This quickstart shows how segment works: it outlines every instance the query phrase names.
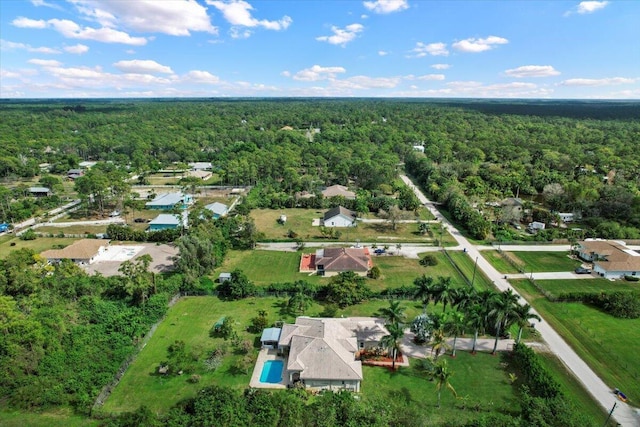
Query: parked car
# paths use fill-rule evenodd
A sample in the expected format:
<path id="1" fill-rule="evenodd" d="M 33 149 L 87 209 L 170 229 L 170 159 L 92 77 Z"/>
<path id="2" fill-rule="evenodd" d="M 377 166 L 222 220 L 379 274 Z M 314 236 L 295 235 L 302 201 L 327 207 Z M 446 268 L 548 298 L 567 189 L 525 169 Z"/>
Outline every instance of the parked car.
<path id="1" fill-rule="evenodd" d="M 575 269 L 575 273 L 578 274 L 591 274 L 591 269 L 586 268 L 582 267 L 579 267 Z"/>
<path id="2" fill-rule="evenodd" d="M 120 212 L 117 210 L 112 211 L 109 215 L 111 217 L 116 217 L 120 216 Z"/>
<path id="3" fill-rule="evenodd" d="M 148 221 L 144 218 L 135 218 L 134 221 L 136 223 L 145 223 Z"/>
<path id="4" fill-rule="evenodd" d="M 374 253 L 380 255 L 380 254 L 384 254 L 385 253 L 385 249 L 381 248 L 379 248 L 374 250 Z"/>

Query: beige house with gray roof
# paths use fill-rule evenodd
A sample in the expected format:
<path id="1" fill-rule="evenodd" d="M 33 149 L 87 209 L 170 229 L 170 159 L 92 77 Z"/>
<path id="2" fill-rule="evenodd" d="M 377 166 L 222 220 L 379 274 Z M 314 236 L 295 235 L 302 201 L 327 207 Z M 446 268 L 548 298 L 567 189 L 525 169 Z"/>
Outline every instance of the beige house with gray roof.
<path id="1" fill-rule="evenodd" d="M 602 240 L 598 239 L 594 240 L 587 239 L 587 240 L 579 242 L 577 251 L 580 258 L 586 261 L 593 263 L 593 271 L 603 277 L 610 279 L 621 278 L 625 276 L 640 276 L 640 253 L 637 252 L 627 247 L 624 242 L 618 241 Z"/>
<path id="2" fill-rule="evenodd" d="M 298 317 L 295 324 L 284 324 L 278 342 L 278 350 L 286 355 L 286 373 L 289 385 L 301 382 L 306 388 L 321 390 L 347 390 L 359 392 L 363 378 L 361 361 L 356 360 L 356 354 L 359 350 L 378 346 L 382 336 L 389 334 L 384 327 L 382 319 L 370 318 L 320 318 Z"/>

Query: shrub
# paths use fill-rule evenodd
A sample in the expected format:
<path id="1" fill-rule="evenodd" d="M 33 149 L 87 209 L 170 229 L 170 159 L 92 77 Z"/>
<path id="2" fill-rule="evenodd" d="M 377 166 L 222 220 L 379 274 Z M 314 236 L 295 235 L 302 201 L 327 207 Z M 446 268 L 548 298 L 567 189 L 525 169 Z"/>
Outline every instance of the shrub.
<path id="1" fill-rule="evenodd" d="M 28 229 L 28 230 L 21 234 L 19 238 L 24 241 L 35 240 L 37 237 L 36 233 L 31 229 Z"/>
<path id="2" fill-rule="evenodd" d="M 636 292 L 614 292 L 607 294 L 603 294 L 601 298 L 601 305 L 604 310 L 616 317 L 622 318 L 635 319 L 640 317 L 640 294 Z"/>
<path id="3" fill-rule="evenodd" d="M 427 254 L 420 260 L 420 264 L 425 267 L 430 266 L 434 266 L 438 264 L 438 261 L 436 256 L 432 254 Z"/>
<path id="4" fill-rule="evenodd" d="M 640 281 L 640 277 L 636 276 L 631 276 L 625 275 L 624 278 L 627 281 L 633 282 L 637 282 Z"/>
<path id="5" fill-rule="evenodd" d="M 525 345 L 520 343 L 515 345 L 512 354 L 514 366 L 516 367 L 524 379 L 533 397 L 541 397 L 545 399 L 551 399 L 561 396 L 560 384 L 553 378 L 540 362 L 538 357 L 533 350 Z"/>
<path id="6" fill-rule="evenodd" d="M 380 278 L 381 273 L 379 267 L 377 266 L 373 266 L 370 270 L 368 274 L 368 277 L 372 279 L 376 279 Z"/>

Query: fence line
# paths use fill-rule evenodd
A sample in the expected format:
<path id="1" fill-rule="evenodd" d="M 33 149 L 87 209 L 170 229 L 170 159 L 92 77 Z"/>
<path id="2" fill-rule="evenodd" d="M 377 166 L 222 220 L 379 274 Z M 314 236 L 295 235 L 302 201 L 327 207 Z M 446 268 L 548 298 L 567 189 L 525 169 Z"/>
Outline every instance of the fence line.
<path id="1" fill-rule="evenodd" d="M 166 314 L 154 324 L 141 342 L 136 347 L 133 353 L 127 357 L 127 359 L 123 362 L 115 375 L 113 380 L 109 384 L 105 385 L 95 401 L 91 411 L 92 416 L 96 410 L 102 406 L 113 390 L 117 385 L 130 365 L 136 358 L 139 353 L 146 345 L 152 337 L 160 323 L 165 320 Z M 167 311 L 181 298 L 181 294 L 179 293 L 172 297 L 167 306 Z"/>
<path id="2" fill-rule="evenodd" d="M 467 285 L 472 286 L 472 284 L 468 277 L 466 275 L 460 268 L 457 264 L 451 257 L 447 251 L 446 249 L 442 249 L 442 251 L 445 255 L 448 260 L 454 268 L 462 277 L 467 284 Z"/>

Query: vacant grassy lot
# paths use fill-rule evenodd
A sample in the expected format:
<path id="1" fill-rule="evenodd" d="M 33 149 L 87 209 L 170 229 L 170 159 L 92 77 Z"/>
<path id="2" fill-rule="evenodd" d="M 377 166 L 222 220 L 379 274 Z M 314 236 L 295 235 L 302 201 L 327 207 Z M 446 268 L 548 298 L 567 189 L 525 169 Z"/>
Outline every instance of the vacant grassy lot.
<path id="1" fill-rule="evenodd" d="M 265 234 L 265 240 L 293 240 L 288 237 L 289 230 L 294 231 L 300 239 L 307 241 L 320 240 L 325 240 L 321 235 L 319 227 L 312 226 L 313 221 L 322 217 L 326 210 L 304 209 L 259 209 L 251 211 L 251 216 L 254 220 L 258 230 Z M 433 242 L 435 238 L 428 235 L 424 236 L 418 233 L 418 227 L 417 223 L 398 224 L 397 229 L 393 231 L 388 223 L 366 223 L 358 222 L 357 227 L 346 227 L 337 229 L 341 234 L 339 241 L 347 242 L 348 241 L 375 242 L 382 246 L 387 243 L 426 242 Z M 444 244 L 453 244 L 453 238 L 447 233 L 443 233 Z M 287 215 L 287 223 L 282 225 L 277 222 L 281 215 Z"/>
<path id="2" fill-rule="evenodd" d="M 44 226 L 34 229 L 35 232 L 46 235 L 52 234 L 52 235 L 56 236 L 61 233 L 68 234 L 74 234 L 85 235 L 90 234 L 105 233 L 108 225 L 72 225 L 74 226 L 62 227 Z"/>
<path id="3" fill-rule="evenodd" d="M 488 289 L 496 289 L 493 284 L 475 264 L 475 260 L 471 259 L 468 254 L 461 251 L 449 251 L 448 253 L 458 267 L 470 282 L 473 282 L 474 287 L 479 290 Z"/>
<path id="4" fill-rule="evenodd" d="M 220 272 L 229 272 L 237 268 L 241 270 L 258 286 L 266 286 L 272 283 L 292 282 L 298 280 L 303 280 L 317 284 L 327 283 L 328 278 L 298 272 L 299 263 L 302 252 L 283 252 L 275 251 L 256 250 L 252 251 L 231 251 L 222 266 L 215 271 L 211 278 L 216 279 Z M 452 283 L 456 286 L 466 286 L 466 283 L 441 252 L 432 252 L 439 261 L 437 266 L 425 267 L 419 265 L 418 260 L 386 255 L 372 257 L 374 265 L 381 269 L 381 279 L 367 281 L 368 286 L 375 291 L 403 286 L 411 285 L 415 278 L 423 274 L 436 278 L 438 276 L 452 276 Z M 304 252 L 312 252 L 308 250 Z"/>
<path id="5" fill-rule="evenodd" d="M 557 295 L 561 293 L 574 292 L 589 292 L 612 291 L 640 290 L 640 282 L 629 282 L 622 280 L 612 281 L 600 278 L 592 279 L 570 280 L 537 280 L 536 282 L 546 290 L 552 294 Z"/>
<path id="6" fill-rule="evenodd" d="M 58 245 L 67 246 L 78 239 L 70 238 L 51 238 L 45 237 L 24 241 L 14 236 L 0 244 L 0 259 L 6 258 L 11 251 L 18 250 L 24 248 L 30 249 L 37 253 L 39 253 L 45 250 L 51 249 Z"/>
<path id="7" fill-rule="evenodd" d="M 32 427 L 92 427 L 102 425 L 99 421 L 86 418 L 78 415 L 74 415 L 71 411 L 62 409 L 63 410 L 47 411 L 40 413 L 31 413 L 18 411 L 4 410 L 0 410 L 0 425 L 4 427 L 23 427 L 27 426 Z"/>
<path id="8" fill-rule="evenodd" d="M 640 319 L 618 319 L 586 304 L 572 303 L 550 302 L 525 280 L 510 281 L 530 302 L 553 327 L 572 347 L 585 362 L 612 388 L 617 387 L 624 391 L 634 405 L 638 405 L 640 401 L 640 364 L 637 364 L 640 338 Z"/>
<path id="9" fill-rule="evenodd" d="M 518 270 L 514 267 L 507 261 L 504 258 L 497 250 L 485 250 L 480 253 L 493 267 L 501 273 L 506 274 L 511 274 L 518 273 Z"/>
<path id="10" fill-rule="evenodd" d="M 580 262 L 573 259 L 569 258 L 567 253 L 563 252 L 543 252 L 533 251 L 531 252 L 517 251 L 507 253 L 516 257 L 524 264 L 524 271 L 529 272 L 549 272 L 572 271 L 581 264 Z"/>

